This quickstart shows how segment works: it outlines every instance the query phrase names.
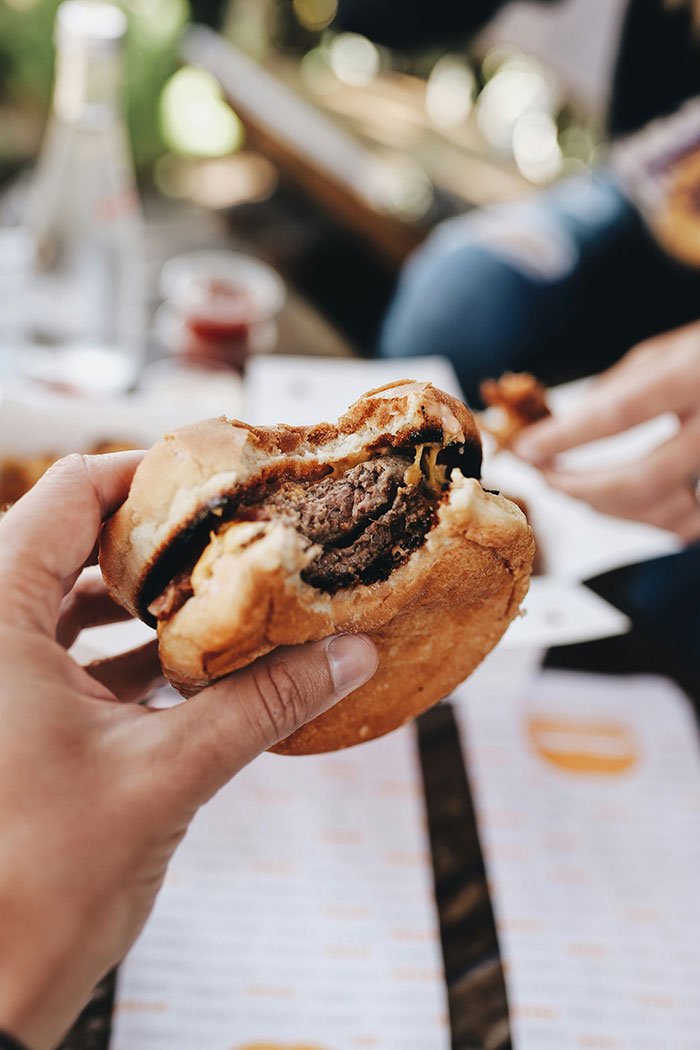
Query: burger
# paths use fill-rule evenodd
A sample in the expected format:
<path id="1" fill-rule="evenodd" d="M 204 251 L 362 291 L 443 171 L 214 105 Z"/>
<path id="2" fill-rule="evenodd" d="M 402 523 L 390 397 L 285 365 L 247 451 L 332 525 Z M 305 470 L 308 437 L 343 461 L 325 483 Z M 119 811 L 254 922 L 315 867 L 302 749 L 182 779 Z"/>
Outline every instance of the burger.
<path id="1" fill-rule="evenodd" d="M 160 660 L 167 679 L 186 697 L 281 645 L 302 643 L 340 632 L 367 633 L 379 649 L 379 669 L 371 680 L 275 747 L 288 754 L 316 753 L 347 747 L 387 733 L 443 698 L 476 667 L 502 636 L 526 594 L 534 550 L 533 536 L 521 511 L 510 501 L 480 486 L 481 444 L 477 426 L 465 405 L 429 384 L 404 380 L 366 393 L 333 425 L 256 427 L 222 417 L 187 426 L 168 434 L 148 452 L 136 471 L 127 500 L 102 529 L 100 560 L 106 584 L 119 603 L 158 630 Z"/>

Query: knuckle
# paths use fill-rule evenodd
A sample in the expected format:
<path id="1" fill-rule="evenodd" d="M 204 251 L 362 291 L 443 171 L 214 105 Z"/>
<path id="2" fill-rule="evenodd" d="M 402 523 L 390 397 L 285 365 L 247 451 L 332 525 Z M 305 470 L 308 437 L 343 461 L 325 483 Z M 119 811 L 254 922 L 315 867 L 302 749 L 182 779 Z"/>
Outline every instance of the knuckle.
<path id="1" fill-rule="evenodd" d="M 587 487 L 580 490 L 580 497 L 588 502 L 595 509 L 606 512 L 620 502 L 621 492 L 619 487 L 614 482 L 607 480 L 598 480 Z"/>
<path id="2" fill-rule="evenodd" d="M 675 464 L 665 455 L 650 458 L 640 470 L 636 476 L 629 479 L 630 488 L 639 494 L 640 500 L 643 496 L 645 502 L 654 502 L 667 501 L 671 495 L 677 483 Z"/>
<path id="3" fill-rule="evenodd" d="M 615 418 L 616 430 L 623 431 L 629 429 L 639 422 L 638 415 L 637 401 L 626 394 L 620 397 L 613 409 Z"/>
<path id="4" fill-rule="evenodd" d="M 650 404 L 650 408 L 657 406 L 657 414 L 663 409 L 672 409 L 677 407 L 679 400 L 683 401 L 688 389 L 688 383 L 685 375 L 679 375 L 674 372 L 668 372 L 657 376 L 649 398 L 654 397 L 654 403 Z"/>
<path id="5" fill-rule="evenodd" d="M 609 484 L 607 494 L 609 501 L 627 508 L 640 508 L 648 506 L 654 502 L 659 490 L 659 486 L 650 475 L 650 471 L 640 471 L 638 474 L 634 472 L 622 474 Z"/>
<path id="6" fill-rule="evenodd" d="M 79 453 L 71 453 L 59 459 L 49 468 L 49 472 L 53 474 L 63 473 L 68 474 L 84 473 L 85 469 L 85 456 Z"/>
<path id="7" fill-rule="evenodd" d="M 253 668 L 252 681 L 256 696 L 256 717 L 264 734 L 279 739 L 288 734 L 304 721 L 308 705 L 305 694 L 301 688 L 298 681 L 283 661 L 269 660 Z"/>
<path id="8" fill-rule="evenodd" d="M 61 488 L 65 486 L 76 489 L 83 484 L 88 473 L 87 457 L 79 453 L 71 453 L 55 461 L 38 481 L 37 485 L 51 489 Z"/>
<path id="9" fill-rule="evenodd" d="M 589 497 L 581 496 L 580 498 L 584 500 L 596 511 L 602 514 L 615 516 L 621 512 L 616 502 L 609 499 L 604 495 L 600 493 L 595 493 Z"/>

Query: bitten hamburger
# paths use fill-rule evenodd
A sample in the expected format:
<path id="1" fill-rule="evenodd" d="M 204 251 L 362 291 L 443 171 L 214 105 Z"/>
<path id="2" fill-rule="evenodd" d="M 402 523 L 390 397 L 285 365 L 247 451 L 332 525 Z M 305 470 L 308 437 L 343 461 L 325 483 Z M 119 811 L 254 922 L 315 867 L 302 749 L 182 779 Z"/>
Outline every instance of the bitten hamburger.
<path id="1" fill-rule="evenodd" d="M 341 632 L 367 632 L 379 648 L 379 668 L 373 679 L 274 748 L 288 754 L 314 753 L 346 747 L 390 732 L 445 696 L 470 673 L 501 637 L 527 592 L 534 545 L 525 517 L 513 503 L 480 487 L 481 443 L 474 419 L 463 404 L 426 383 L 403 381 L 366 393 L 335 425 L 256 427 L 219 417 L 172 432 L 150 450 L 137 470 L 127 500 L 103 529 L 100 560 L 107 586 L 122 605 L 158 629 L 160 658 L 167 678 L 186 697 L 281 645 L 301 643 Z"/>

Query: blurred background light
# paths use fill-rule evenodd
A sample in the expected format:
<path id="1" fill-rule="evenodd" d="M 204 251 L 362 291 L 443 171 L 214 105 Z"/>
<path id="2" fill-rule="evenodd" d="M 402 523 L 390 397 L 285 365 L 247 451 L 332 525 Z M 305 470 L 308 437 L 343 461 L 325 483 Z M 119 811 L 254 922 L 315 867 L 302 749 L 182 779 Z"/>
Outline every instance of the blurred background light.
<path id="1" fill-rule="evenodd" d="M 160 107 L 163 136 L 167 144 L 175 151 L 195 156 L 216 157 L 232 153 L 242 145 L 244 135 L 241 123 L 223 98 L 221 90 L 215 78 L 205 71 L 186 65 L 170 78 L 163 90 Z"/>
<path id="2" fill-rule="evenodd" d="M 483 57 L 481 63 L 481 74 L 484 82 L 490 80 L 507 62 L 523 57 L 523 52 L 513 44 L 501 43 L 489 49 Z"/>
<path id="3" fill-rule="evenodd" d="M 186 22 L 189 14 L 187 0 L 125 0 L 124 7 L 130 17 L 130 33 L 139 38 L 142 43 L 158 46 L 164 41 L 168 41 L 176 35 Z"/>
<path id="4" fill-rule="evenodd" d="M 370 198 L 374 200 L 378 207 L 405 221 L 417 221 L 425 216 L 434 202 L 434 191 L 432 183 L 425 171 L 418 165 L 404 158 L 388 160 L 368 172 L 368 182 L 363 188 Z"/>
<path id="5" fill-rule="evenodd" d="M 528 113 L 541 113 L 551 115 L 556 103 L 553 91 L 540 63 L 524 56 L 518 55 L 506 60 L 486 84 L 477 100 L 477 121 L 479 129 L 485 140 L 497 150 L 511 151 L 515 128 L 521 117 Z"/>
<path id="6" fill-rule="evenodd" d="M 546 183 L 558 175 L 562 165 L 562 154 L 558 141 L 556 123 L 549 114 L 538 112 L 525 114 L 518 119 L 513 130 L 512 141 L 513 156 L 520 171 L 529 181 L 536 183 Z"/>
<path id="7" fill-rule="evenodd" d="M 278 174 L 275 165 L 259 154 L 247 150 L 233 155 L 208 160 L 190 158 L 171 153 L 163 155 L 156 163 L 154 170 L 154 180 L 159 190 L 169 197 L 188 200 L 208 208 L 221 209 L 228 208 L 244 203 L 258 202 L 270 198 L 278 184 Z"/>
<path id="8" fill-rule="evenodd" d="M 559 130 L 559 144 L 566 159 L 578 161 L 585 165 L 589 165 L 592 161 L 595 153 L 598 148 L 598 142 L 591 130 L 580 125 L 572 125 Z"/>
<path id="9" fill-rule="evenodd" d="M 302 83 L 313 93 L 322 96 L 328 96 L 338 89 L 340 83 L 332 68 L 329 48 L 321 45 L 307 52 L 301 60 L 299 70 Z"/>
<path id="10" fill-rule="evenodd" d="M 378 76 L 381 66 L 381 58 L 379 50 L 370 40 L 358 34 L 350 33 L 342 33 L 335 37 L 330 47 L 330 65 L 338 79 L 349 86 L 360 87 L 367 86 Z"/>
<path id="11" fill-rule="evenodd" d="M 323 30 L 330 25 L 337 12 L 337 0 L 293 0 L 293 5 L 296 16 L 299 21 L 305 28 L 315 31 Z"/>
<path id="12" fill-rule="evenodd" d="M 4 2 L 8 7 L 21 12 L 29 11 L 42 1 L 40 0 L 4 0 Z"/>
<path id="13" fill-rule="evenodd" d="M 467 64 L 454 56 L 446 55 L 439 59 L 433 68 L 427 80 L 425 104 L 429 118 L 437 127 L 448 130 L 458 127 L 469 115 L 472 109 L 476 86 L 474 74 Z"/>

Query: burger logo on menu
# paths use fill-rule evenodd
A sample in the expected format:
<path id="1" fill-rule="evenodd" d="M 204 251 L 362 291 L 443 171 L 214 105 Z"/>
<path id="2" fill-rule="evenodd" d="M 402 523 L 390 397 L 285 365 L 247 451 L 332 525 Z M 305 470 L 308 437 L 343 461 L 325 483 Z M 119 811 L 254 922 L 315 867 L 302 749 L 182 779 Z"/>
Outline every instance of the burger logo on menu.
<path id="1" fill-rule="evenodd" d="M 526 725 L 527 734 L 538 755 L 550 764 L 573 773 L 595 775 L 617 775 L 625 773 L 637 763 L 639 754 L 636 738 L 631 728 L 623 723 L 605 720 L 587 720 L 561 716 L 535 715 L 528 718 Z"/>
<path id="2" fill-rule="evenodd" d="M 286 1045 L 267 1042 L 263 1043 L 248 1044 L 245 1046 L 232 1049 L 234 1050 L 324 1050 L 324 1048 L 306 1043 L 302 1044 Z"/>

